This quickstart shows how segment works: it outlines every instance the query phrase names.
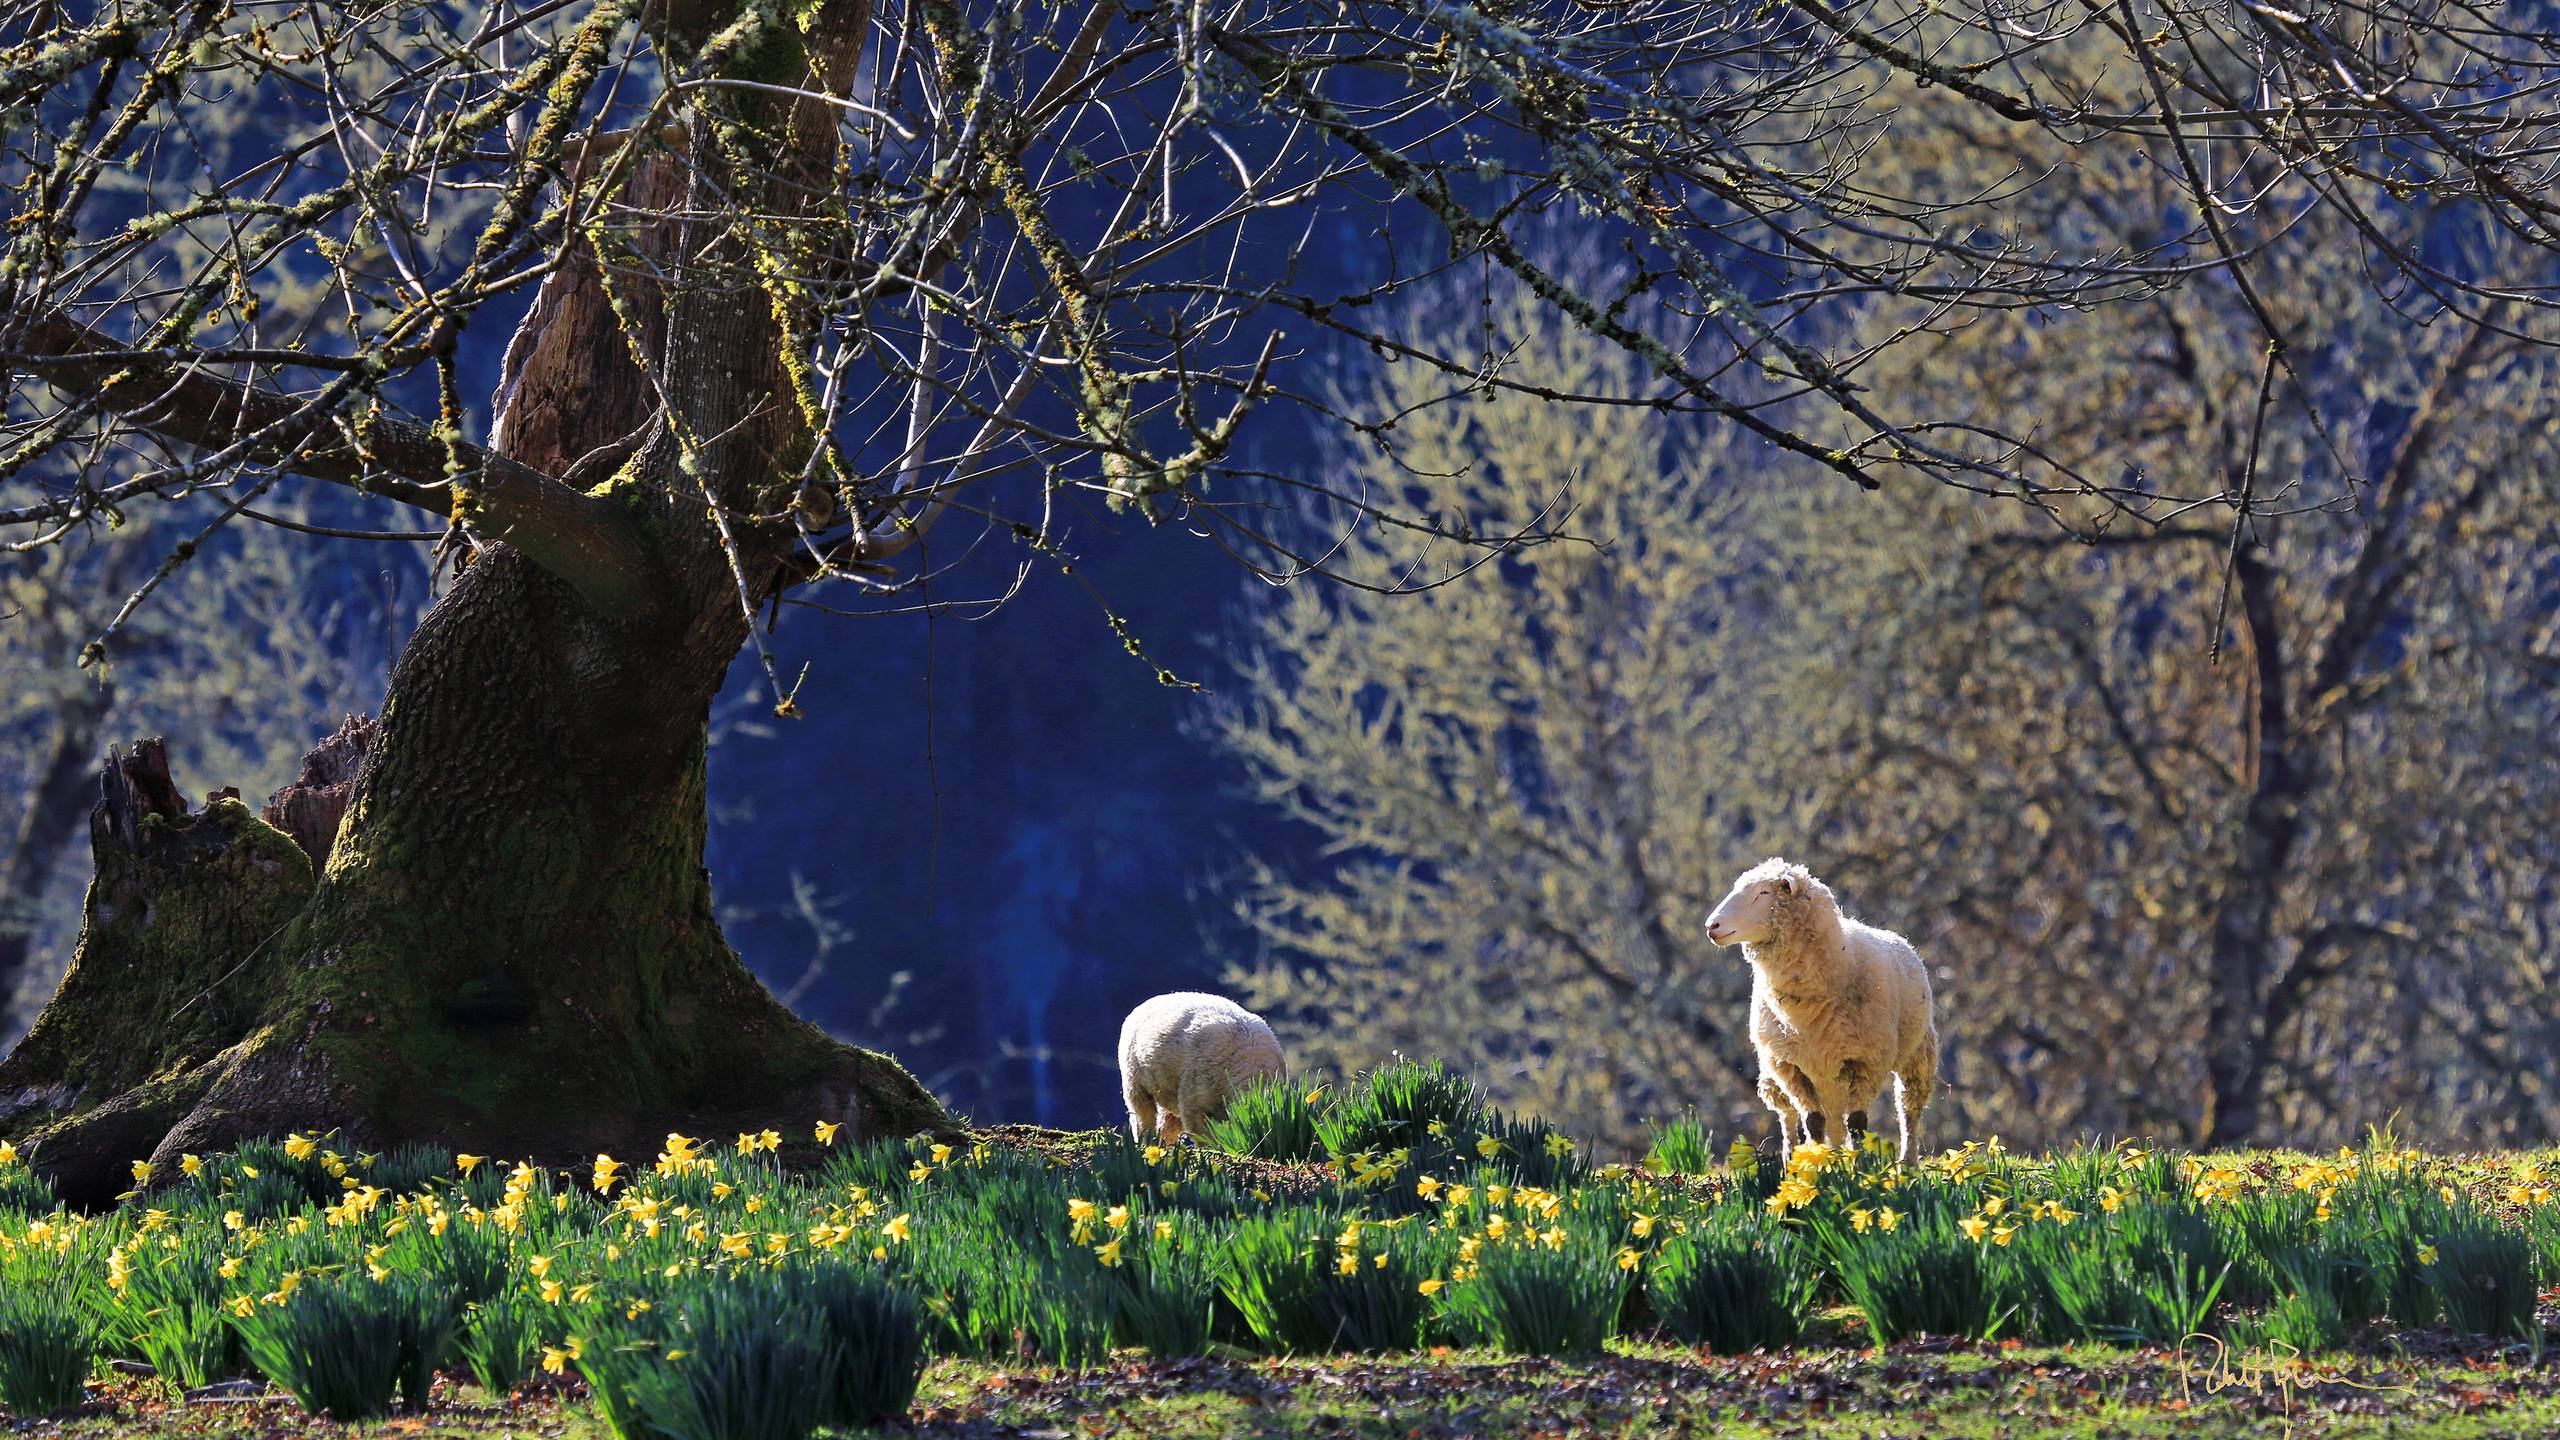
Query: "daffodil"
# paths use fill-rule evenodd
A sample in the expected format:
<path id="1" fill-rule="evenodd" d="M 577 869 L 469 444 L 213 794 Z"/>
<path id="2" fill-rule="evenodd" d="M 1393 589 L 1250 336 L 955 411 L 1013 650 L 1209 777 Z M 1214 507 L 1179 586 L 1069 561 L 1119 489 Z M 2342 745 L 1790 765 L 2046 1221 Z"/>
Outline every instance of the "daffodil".
<path id="1" fill-rule="evenodd" d="M 1789 1210 L 1810 1204 L 1818 1195 L 1818 1187 L 1798 1176 L 1791 1175 L 1781 1181 L 1775 1193 L 1771 1195 L 1766 1203 L 1771 1213 L 1784 1214 Z"/>
<path id="2" fill-rule="evenodd" d="M 456 1163 L 463 1175 L 470 1176 L 480 1164 L 484 1163 L 487 1157 L 473 1154 L 456 1154 Z"/>
<path id="3" fill-rule="evenodd" d="M 1162 1144 L 1149 1144 L 1142 1152 L 1142 1158 L 1149 1167 L 1160 1165 L 1169 1153 Z"/>
<path id="4" fill-rule="evenodd" d="M 1959 1224 L 1959 1229 L 1970 1239 L 1980 1243 L 1989 1228 L 1989 1223 L 1979 1214 L 1965 1217 Z"/>
<path id="5" fill-rule="evenodd" d="M 1636 1270 L 1641 1262 L 1641 1253 L 1632 1247 L 1625 1247 L 1620 1250 L 1616 1258 L 1619 1269 L 1630 1271 Z"/>
<path id="6" fill-rule="evenodd" d="M 8 1165 L 17 1161 L 19 1153 L 14 1144 L 4 1140 L 0 1140 L 0 1165 Z"/>
<path id="7" fill-rule="evenodd" d="M 884 1224 L 882 1228 L 882 1233 L 895 1240 L 903 1242 L 910 1238 L 911 1215 L 902 1212 Z"/>
<path id="8" fill-rule="evenodd" d="M 196 1177 L 201 1173 L 204 1163 L 200 1157 L 191 1153 L 181 1155 L 180 1166 L 182 1175 L 189 1178 Z"/>
<path id="9" fill-rule="evenodd" d="M 1489 1160 L 1497 1156 L 1502 1148 L 1499 1140 L 1490 1135 L 1481 1135 L 1474 1146 L 1481 1157 Z"/>
<path id="10" fill-rule="evenodd" d="M 818 1143 L 833 1146 L 842 1127 L 841 1122 L 818 1121 L 815 1126 L 815 1135 Z"/>
<path id="11" fill-rule="evenodd" d="M 947 1165 L 954 1152 L 953 1147 L 946 1143 L 937 1143 L 930 1147 L 929 1153 L 933 1163 L 937 1166 Z"/>
<path id="12" fill-rule="evenodd" d="M 1427 1200 L 1433 1200 L 1442 1188 L 1442 1182 L 1428 1175 L 1423 1175 L 1416 1180 L 1416 1191 L 1420 1198 Z"/>
<path id="13" fill-rule="evenodd" d="M 1421 1281 L 1417 1287 L 1419 1292 L 1426 1297 L 1434 1295 L 1445 1286 L 1445 1282 L 1439 1278 L 1433 1277 Z"/>
<path id="14" fill-rule="evenodd" d="M 310 1158 L 318 1149 L 316 1141 L 296 1133 L 288 1135 L 282 1147 L 288 1158 L 299 1161 Z"/>
<path id="15" fill-rule="evenodd" d="M 1094 1253 L 1105 1267 L 1118 1267 L 1122 1262 L 1122 1237 L 1115 1235 L 1109 1242 L 1096 1248 Z"/>
<path id="16" fill-rule="evenodd" d="M 138 1186 L 147 1184 L 153 1172 L 153 1165 L 148 1160 L 137 1160 L 131 1163 L 131 1172 L 134 1183 Z"/>
<path id="17" fill-rule="evenodd" d="M 2425 1266 L 2432 1266 L 2438 1263 L 2440 1252 L 2432 1245 L 2423 1243 L 2417 1246 L 2416 1253 L 2421 1264 Z"/>

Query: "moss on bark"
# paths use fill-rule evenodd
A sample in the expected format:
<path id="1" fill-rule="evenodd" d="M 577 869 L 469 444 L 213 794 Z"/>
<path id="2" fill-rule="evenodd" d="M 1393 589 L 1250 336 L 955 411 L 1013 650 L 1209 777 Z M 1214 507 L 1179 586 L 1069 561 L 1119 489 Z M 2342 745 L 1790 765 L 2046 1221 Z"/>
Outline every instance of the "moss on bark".
<path id="1" fill-rule="evenodd" d="M 782 1007 L 730 950 L 716 923 L 703 855 L 708 806 L 702 713 L 655 725 L 558 679 L 558 654 L 582 638 L 539 635 L 552 579 L 503 550 L 477 564 L 411 642 L 327 865 L 317 882 L 301 846 L 233 799 L 190 815 L 174 794 L 128 818 L 103 803 L 92 826 L 97 865 L 80 952 L 55 999 L 0 1071 L 0 1130 L 20 1135 L 66 1197 L 93 1204 L 124 1188 L 132 1159 L 162 1162 L 289 1130 L 335 1128 L 353 1145 L 423 1140 L 481 1152 L 563 1160 L 600 1150 L 645 1154 L 669 1129 L 704 1134 L 841 1121 L 856 1135 L 906 1134 L 947 1124 L 939 1105 L 893 1059 L 837 1042 Z M 665 680 L 664 665 L 628 668 L 645 690 Z"/>
<path id="2" fill-rule="evenodd" d="M 504 543 L 484 546 L 406 645 L 332 843 L 290 838 L 230 801 L 191 817 L 162 772 L 149 799 L 164 828 L 105 826 L 81 959 L 21 1050 L 0 1066 L 0 1132 L 36 1137 L 35 1160 L 72 1199 L 103 1199 L 146 1152 L 161 1161 L 291 1129 L 339 1128 L 350 1145 L 426 1140 L 486 1153 L 564 1160 L 599 1149 L 648 1154 L 669 1129 L 704 1135 L 837 1120 L 859 1137 L 947 1127 L 942 1109 L 893 1059 L 836 1042 L 780 1005 L 721 937 L 706 872 L 705 720 L 750 622 L 737 576 L 779 576 L 797 535 L 781 514 L 812 439 L 794 395 L 791 309 L 734 216 L 795 214 L 825 187 L 794 187 L 785 171 L 833 162 L 837 126 L 820 105 L 779 170 L 732 167 L 710 116 L 692 116 L 693 155 L 652 154 L 625 177 L 637 212 L 665 215 L 616 240 L 678 279 L 662 287 L 628 279 L 611 295 L 583 239 L 545 282 L 503 363 L 497 450 L 551 476 L 585 476 L 586 461 L 629 453 L 596 500 L 636 511 L 643 555 L 615 552 L 616 584 L 581 590 Z M 868 11 L 830 0 L 774 34 L 804 68 L 815 45 L 846 75 Z M 686 2 L 658 15 L 659 36 L 702 39 L 738 16 L 734 4 Z M 336 808 L 278 806 L 299 831 Z M 791 104 L 756 100 L 771 122 L 788 121 Z M 731 514 L 725 538 L 705 500 Z"/>

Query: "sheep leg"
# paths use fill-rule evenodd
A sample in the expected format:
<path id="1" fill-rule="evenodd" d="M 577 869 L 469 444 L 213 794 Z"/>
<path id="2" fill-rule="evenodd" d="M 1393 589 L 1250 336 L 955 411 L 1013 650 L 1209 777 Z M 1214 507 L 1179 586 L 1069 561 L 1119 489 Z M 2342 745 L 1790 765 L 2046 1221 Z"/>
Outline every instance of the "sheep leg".
<path id="1" fill-rule="evenodd" d="M 1758 1084 L 1758 1092 L 1765 1105 L 1775 1114 L 1779 1125 L 1782 1151 L 1791 1151 L 1797 1142 L 1798 1128 L 1798 1113 L 1792 1101 L 1774 1077 L 1764 1073 Z"/>
<path id="2" fill-rule="evenodd" d="M 1228 1096 L 1219 1071 L 1208 1067 L 1195 1067 L 1182 1077 L 1176 1102 L 1181 1127 L 1201 1143 L 1205 1143 L 1208 1122 L 1226 1113 Z"/>
<path id="3" fill-rule="evenodd" d="M 1124 1099 L 1129 1115 L 1129 1125 L 1133 1141 L 1144 1141 L 1148 1132 L 1155 1130 L 1158 1124 L 1158 1107 L 1151 1094 L 1134 1080 L 1124 1082 Z"/>
<path id="4" fill-rule="evenodd" d="M 1848 1112 L 1844 1118 L 1843 1143 L 1854 1149 L 1872 1129 L 1866 1108 L 1859 1108 Z"/>
<path id="5" fill-rule="evenodd" d="M 1817 1089 L 1802 1069 L 1791 1063 L 1782 1062 L 1773 1073 L 1801 1115 L 1804 1139 L 1807 1144 L 1824 1143 L 1828 1128 L 1827 1118 L 1821 1105 Z"/>
<path id="6" fill-rule="evenodd" d="M 1936 1074 L 1938 1054 L 1937 1037 L 1933 1028 L 1896 1069 L 1895 1079 L 1900 1128 L 1899 1160 L 1908 1163 L 1913 1153 L 1918 1121 L 1932 1100 L 1937 1084 Z"/>
<path id="7" fill-rule="evenodd" d="M 1896 1073 L 1897 1105 L 1900 1124 L 1899 1159 L 1907 1163 L 1913 1152 L 1918 1121 L 1933 1097 L 1936 1084 L 1934 1069 L 1922 1069 L 1915 1072 Z"/>

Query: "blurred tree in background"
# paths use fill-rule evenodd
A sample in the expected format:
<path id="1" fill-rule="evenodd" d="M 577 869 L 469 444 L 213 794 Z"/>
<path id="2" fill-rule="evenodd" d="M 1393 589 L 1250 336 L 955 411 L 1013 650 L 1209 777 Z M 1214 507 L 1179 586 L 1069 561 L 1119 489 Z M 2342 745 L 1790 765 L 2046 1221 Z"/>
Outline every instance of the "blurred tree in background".
<path id="1" fill-rule="evenodd" d="M 347 740 L 325 825 L 287 835 L 236 803 L 189 804 L 157 753 L 108 766 L 84 956 L 0 1072 L 0 1119 L 74 1200 L 121 1189 L 130 1165 L 288 1129 L 564 1153 L 824 1112 L 868 1133 L 908 1133 L 943 1113 L 898 1064 L 826 1037 L 765 991 L 722 935 L 709 876 L 708 711 L 743 655 L 786 720 L 803 694 L 767 639 L 785 612 L 985 613 L 1038 573 L 1078 576 L 1072 517 L 1176 525 L 1280 583 L 1327 573 L 1370 588 L 1290 612 L 1354 625 L 1373 595 L 1476 572 L 1421 614 L 1513 619 L 1522 659 L 1476 644 L 1477 708 L 1327 674 L 1376 657 L 1268 654 L 1275 706 L 1414 751 L 1445 833 L 1405 858 L 1362 830 L 1404 818 L 1296 792 L 1356 866 L 1395 865 L 1414 904 L 1492 859 L 1565 970 L 1443 924 L 1449 977 L 1511 965 L 1527 1006 L 1651 1005 L 1663 1099 L 1730 1034 L 1673 922 L 1724 844 L 1860 855 L 1861 811 L 1828 799 L 1857 755 L 1918 764 L 1889 703 L 1823 708 L 1891 666 L 1841 647 L 1940 598 L 1883 557 L 1912 542 L 1933 584 L 2015 523 L 2105 551 L 2222 552 L 2197 676 L 2157 709 L 2190 724 L 2245 675 L 2247 737 L 2156 728 L 2220 787 L 2190 804 L 2161 773 L 2142 797 L 2204 838 L 2158 851 L 2203 924 L 2197 1133 L 2251 1132 L 2294 1038 L 2374 936 L 2309 930 L 2296 914 L 2368 771 L 2338 741 L 2394 712 L 2405 645 L 2469 622 L 2506 646 L 2515 626 L 2450 585 L 2476 525 L 2534 516 L 2506 483 L 2438 481 L 2439 451 L 2530 413 L 2552 299 L 2560 50 L 2549 6 L 2394 5 L 2307 13 L 2162 0 L 2060 9 L 2010 0 L 1329 6 L 1036 6 L 1017 0 L 571 0 L 531 7 L 392 0 L 363 8 L 0 4 L 0 547 L 79 547 L 141 507 L 171 506 L 187 527 L 80 655 L 118 660 L 157 581 L 320 485 L 378 526 L 406 506 L 456 573 L 392 667 L 379 728 Z M 2138 390 L 2216 417 L 2197 434 L 2063 428 L 2120 366 L 2184 324 L 2226 348 Z M 1030 935 L 1084 909 L 1085 835 L 1023 846 L 999 919 Z M 1525 1012 L 1505 1083 L 1601 1084 L 1611 1067 L 1563 1054 Z M 1363 348 L 1415 371 L 1395 409 L 1345 416 L 1332 379 Z M 1355 489 L 1253 449 L 1273 428 L 1365 447 Z M 1589 433 L 1478 463 L 1531 403 L 1575 408 Z M 1956 738 L 2043 694 L 2003 671 L 1925 733 Z M 1036 1042 L 1072 983 L 1063 946 L 1024 973 L 1014 998 Z M 2107 639 L 2141 672 L 2181 637 L 2137 607 Z M 1466 302 L 1471 323 L 1385 328 L 1413 292 Z M 872 758 L 816 747 L 809 774 L 868 796 Z M 1268 891 L 1265 925 L 1310 944 L 1324 907 Z M 1947 523 L 1909 488 L 1995 498 L 2013 514 Z M 2376 394 L 2335 372 L 2380 348 L 2411 363 Z M 1888 812 L 1925 791 L 1871 768 L 1854 802 Z M 1565 222 L 1589 288 L 1529 254 Z M 1516 344 L 1565 332 L 1547 382 L 1523 380 Z M 1141 672 L 1182 684 L 1092 587 Z M 1696 426 L 1653 441 L 1600 436 L 1645 414 Z M 2467 860 L 2499 841 L 2466 816 L 2439 841 Z M 2140 707 L 2100 703 L 2128 753 L 2146 745 Z M 1845 519 L 1808 489 L 1896 491 Z M 2388 934 L 2415 912 L 2387 896 L 2356 925 Z M 1862 526 L 1929 525 L 1838 555 Z M 2490 575 L 2530 610 L 2530 564 Z M 198 122 L 246 113 L 239 145 Z"/>
<path id="2" fill-rule="evenodd" d="M 1672 423 L 1640 403 L 1581 409 L 1509 397 L 1438 405 L 1450 382 L 1419 365 L 1388 365 L 1343 402 L 1347 412 L 1393 422 L 1394 446 L 1342 452 L 1345 483 L 1509 527 L 1538 523 L 1569 504 L 1571 528 L 1602 543 L 1548 547 L 1472 571 L 1459 555 L 1419 573 L 1404 538 L 1374 526 L 1349 535 L 1335 565 L 1354 584 L 1289 587 L 1260 609 L 1239 685 L 1206 728 L 1245 763 L 1256 795 L 1318 830 L 1339 862 L 1317 877 L 1260 866 L 1245 878 L 1244 912 L 1274 953 L 1230 976 L 1247 1006 L 1297 1019 L 1286 1037 L 1293 1065 L 1351 1073 L 1401 1050 L 1472 1071 L 1505 1103 L 1573 1119 L 1577 1131 L 1631 1144 L 1644 1116 L 1750 1098 L 1731 1070 L 1748 1051 L 1741 1004 L 1749 980 L 1738 954 L 1718 954 L 1698 926 L 1767 789 L 1750 778 L 1762 658 L 1754 598 L 1768 583 L 1734 486 L 1718 483 L 1735 447 L 1684 448 Z M 1536 317 L 1534 296 L 1451 285 L 1411 306 L 1417 346 L 1498 345 L 1523 383 L 1632 398 L 1644 388 L 1636 363 Z M 1620 281 L 1585 265 L 1584 283 Z"/>
<path id="3" fill-rule="evenodd" d="M 331 574 L 349 560 L 264 526 L 222 536 L 186 582 L 137 614 L 112 664 L 84 671 L 73 662 L 174 544 L 177 515 L 155 513 L 80 545 L 0 558 L 0 742 L 0 1049 L 16 1039 L 58 980 L 78 930 L 90 814 L 99 797 L 99 760 L 109 745 L 148 735 L 169 735 L 184 773 L 218 777 L 260 801 L 292 779 L 305 752 L 344 716 L 378 707 L 388 666 L 426 599 L 427 575 L 416 551 L 376 547 L 361 574 Z"/>
<path id="4" fill-rule="evenodd" d="M 1601 546 L 1548 549 L 1410 599 L 1299 589 L 1265 612 L 1251 691 L 1214 725 L 1268 802 L 1317 828 L 1338 858 L 1321 877 L 1255 871 L 1241 904 L 1270 949 L 1232 974 L 1251 1002 L 1287 1013 L 1300 1062 L 1348 1071 L 1400 1049 L 1469 1065 L 1503 1097 L 1638 1147 L 1644 1120 L 1690 1104 L 1756 1133 L 1741 962 L 1706 945 L 1697 924 L 1735 871 L 1770 852 L 1812 863 L 1865 919 L 1908 932 L 1935 964 L 1952 1082 L 1933 1130 L 2051 1142 L 2089 1131 L 2331 1144 L 2404 1113 L 2450 1143 L 2549 1140 L 2560 1073 L 2560 770 L 2550 752 L 2560 728 L 2560 371 L 2494 308 L 2466 316 L 2364 283 L 2348 223 L 2270 180 L 2265 217 L 2301 242 L 2279 249 L 2238 230 L 2253 259 L 2229 280 L 2098 316 L 2023 306 L 1884 351 L 1853 371 L 1861 385 L 1948 418 L 2034 416 L 2017 463 L 2063 475 L 2120 473 L 2173 496 L 2235 483 L 2257 495 L 2243 528 L 2168 503 L 2134 522 L 2050 493 L 2035 506 L 1987 506 L 1944 486 L 1855 495 L 1809 482 L 1633 406 L 1578 413 L 1532 403 L 1424 408 L 1441 379 L 1390 365 L 1346 401 L 1394 439 L 1345 462 L 1362 483 L 1473 512 L 1521 473 L 1570 477 L 1575 524 Z M 2180 200 L 2175 171 L 1981 133 L 1970 110 L 1918 93 L 1865 166 L 1880 187 L 1942 199 L 1954 220 L 2135 247 Z M 1512 346 L 1514 370 L 1566 388 L 1639 394 L 1635 375 L 1500 291 L 1481 315 L 1454 289 L 1411 312 L 1441 343 L 1475 328 Z M 2447 263 L 2515 284 L 2544 272 L 2503 236 L 2438 236 Z M 1413 580 L 1393 541 L 1372 531 L 1346 543 L 1372 581 Z M 1918 330 L 1926 302 L 1881 301 L 1867 333 Z"/>

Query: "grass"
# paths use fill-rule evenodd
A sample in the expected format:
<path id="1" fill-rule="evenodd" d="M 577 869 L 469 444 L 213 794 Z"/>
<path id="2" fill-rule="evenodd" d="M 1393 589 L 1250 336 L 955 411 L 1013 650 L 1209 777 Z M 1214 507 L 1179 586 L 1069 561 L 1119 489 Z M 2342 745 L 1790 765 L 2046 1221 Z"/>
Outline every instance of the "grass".
<path id="1" fill-rule="evenodd" d="M 787 1440 L 894 1419 L 926 1434 L 1099 1429 L 1137 1434 L 1873 1433 L 1879 1415 L 1930 1434 L 2113 1434 L 2382 1433 L 2462 1435 L 2546 1431 L 2560 1383 L 2551 1309 L 2554 1156 L 2427 1156 L 2381 1138 L 2360 1152 L 2188 1156 L 2124 1146 L 2029 1158 L 1973 1142 L 1905 1167 L 1878 1148 L 1706 1161 L 1707 1137 L 1675 1123 L 1649 1166 L 1595 1166 L 1563 1135 L 1484 1107 L 1464 1078 L 1401 1061 L 1336 1092 L 1280 1091 L 1242 1126 L 1328 1152 L 1296 1163 L 1098 1135 L 965 1145 L 743 1135 L 730 1147 L 670 1136 L 658 1156 L 552 1169 L 418 1149 L 366 1157 L 306 1136 L 197 1159 L 101 1215 L 60 1211 L 11 1159 L 0 1173 L 0 1404 L 78 1432 L 107 1415 L 118 1433 L 299 1433 L 314 1416 L 411 1432 L 524 1431 L 633 1440 Z M 174 1406 L 176 1391 L 243 1375 L 276 1393 L 229 1409 Z"/>
<path id="2" fill-rule="evenodd" d="M 2560 1433 L 2560 1367 L 2468 1352 L 2347 1357 L 2285 1372 L 2271 1356 L 2219 1362 L 2212 1352 L 1928 1342 L 1882 1351 L 1834 1345 L 1776 1355 L 1711 1356 L 1657 1345 L 1615 1345 L 1607 1355 L 1578 1360 L 1521 1359 L 1473 1349 L 1376 1358 L 1266 1359 L 1227 1353 L 1173 1362 L 1122 1360 L 1093 1373 L 1070 1373 L 944 1360 L 927 1371 L 906 1424 L 871 1433 L 940 1440 L 1001 1434 L 1109 1435 L 1184 1440 L 1333 1435 L 1395 1440 L 1456 1440 L 1470 1436 L 1724 1435 L 1821 1440 L 1920 1435 L 1965 1440 L 2030 1435 L 2068 1440 L 2165 1440 L 2188 1437 L 2306 1440 L 2474 1440 Z M 168 1440 L 182 1436 L 341 1437 L 350 1435 L 557 1436 L 564 1440 L 609 1440 L 603 1424 L 574 1389 L 538 1391 L 504 1402 L 476 1389 L 447 1386 L 426 1414 L 353 1428 L 300 1420 L 286 1401 L 178 1408 L 140 1380 L 105 1383 L 88 1413 L 60 1420 L 47 1434 Z"/>

